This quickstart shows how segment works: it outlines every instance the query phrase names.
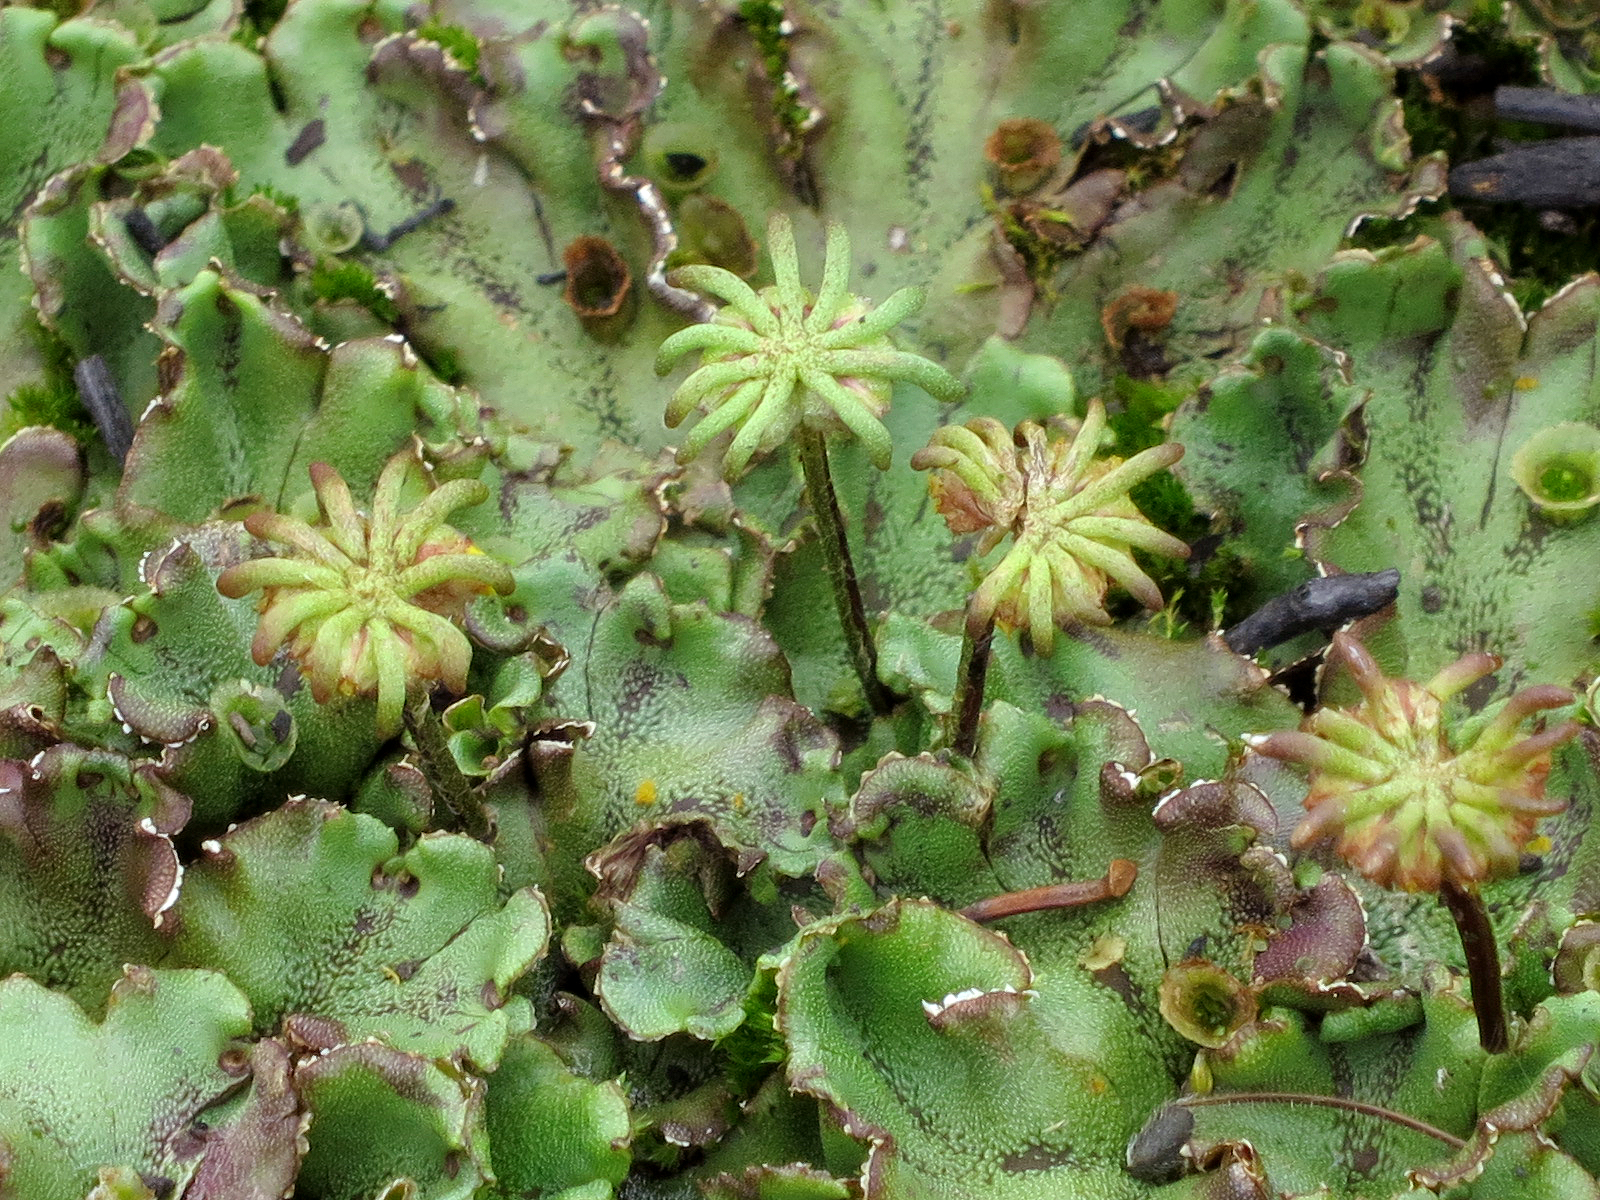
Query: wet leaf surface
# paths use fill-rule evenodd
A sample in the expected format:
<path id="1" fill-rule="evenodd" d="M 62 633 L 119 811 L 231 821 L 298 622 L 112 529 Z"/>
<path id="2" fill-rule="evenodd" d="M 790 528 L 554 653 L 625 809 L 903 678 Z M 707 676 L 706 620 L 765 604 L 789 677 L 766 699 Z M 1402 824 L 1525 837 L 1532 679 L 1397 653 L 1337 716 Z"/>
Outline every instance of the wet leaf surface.
<path id="1" fill-rule="evenodd" d="M 0 104 L 7 113 L 29 113 L 30 119 L 14 123 L 11 134 L 0 142 L 0 199 L 0 256 L 14 264 L 18 239 L 16 223 L 22 211 L 52 174 L 76 161 L 119 156 L 126 149 L 111 122 L 121 100 L 136 108 L 143 88 L 130 82 L 125 93 L 118 87 L 117 70 L 141 58 L 133 37 L 114 24 L 80 19 L 59 24 L 49 11 L 19 8 L 0 17 Z M 0 394 L 9 394 L 20 384 L 37 379 L 43 362 L 32 333 L 31 288 L 19 274 L 6 270 L 0 304 L 0 327 L 7 345 L 14 348 L 0 368 Z"/>
<path id="2" fill-rule="evenodd" d="M 501 901 L 497 895 L 493 857 L 488 847 L 458 835 L 430 835 L 399 855 L 395 835 L 375 819 L 302 798 L 223 837 L 187 873 L 177 916 L 181 930 L 174 950 L 180 962 L 221 968 L 251 996 L 257 1031 L 279 1030 L 319 1051 L 371 1039 L 411 1054 L 463 1060 L 491 1070 L 516 1023 L 527 1018 L 515 1002 L 508 1005 L 510 985 L 542 955 L 549 927 L 543 899 L 530 888 Z"/>
<path id="3" fill-rule="evenodd" d="M 1568 586 L 1577 563 L 1589 560 L 1600 527 L 1589 521 L 1559 526 L 1538 513 L 1510 477 L 1511 457 L 1539 428 L 1593 415 L 1592 368 L 1600 284 L 1581 280 L 1528 318 L 1504 292 L 1477 232 L 1459 220 L 1448 222 L 1441 241 L 1426 240 L 1377 256 L 1355 252 L 1339 257 L 1297 306 L 1306 331 L 1350 355 L 1352 382 L 1372 392 L 1362 414 L 1366 445 L 1359 505 L 1333 528 L 1320 528 L 1337 514 L 1312 512 L 1306 548 L 1313 558 L 1348 572 L 1399 566 L 1402 585 L 1395 618 L 1374 639 L 1374 650 L 1393 667 L 1422 679 L 1467 649 L 1487 648 L 1515 665 L 1495 678 L 1496 695 L 1527 682 L 1565 682 L 1591 672 L 1596 658 L 1586 622 L 1595 602 L 1583 588 Z"/>
<path id="4" fill-rule="evenodd" d="M 159 962 L 166 953 L 172 905 L 182 873 L 170 835 L 185 824 L 190 801 L 167 785 L 158 772 L 109 751 L 86 751 L 63 743 L 42 752 L 30 762 L 0 759 L 0 894 L 6 916 L 0 940 L 0 970 L 23 973 L 98 1013 L 127 962 Z"/>
<path id="5" fill-rule="evenodd" d="M 629 1168 L 630 1113 L 620 1087 L 613 1081 L 595 1082 L 574 1071 L 547 1044 L 532 1036 L 522 1036 L 509 1043 L 500 1066 L 490 1081 L 485 1102 L 485 1126 L 492 1143 L 496 1175 L 501 1187 L 513 1194 L 542 1189 L 549 1193 L 599 1184 L 619 1184 Z"/>
<path id="6" fill-rule="evenodd" d="M 129 966 L 112 989 L 103 1021 L 92 1021 L 70 998 L 19 975 L 0 983 L 0 1017 L 9 1033 L 0 1054 L 0 1136 L 6 1148 L 6 1184 L 22 1195 L 81 1195 L 91 1187 L 99 1167 L 116 1163 L 184 1187 L 208 1155 L 209 1109 L 235 1090 L 249 1056 L 242 1040 L 250 1031 L 250 1005 L 224 976 L 210 971 L 155 971 Z"/>
<path id="7" fill-rule="evenodd" d="M 357 1200 L 376 1195 L 395 1195 L 392 1185 L 408 1179 L 414 1192 L 444 1200 L 466 1200 L 491 1178 L 484 1124 L 482 1083 L 446 1064 L 375 1043 L 342 1046 L 305 1064 L 295 1072 L 295 1090 L 311 1116 L 307 1150 L 296 1185 L 329 1200 Z"/>
<path id="8" fill-rule="evenodd" d="M 739 853 L 742 865 L 768 860 L 782 874 L 797 875 L 814 868 L 827 844 L 824 804 L 837 786 L 830 772 L 837 753 L 835 739 L 813 715 L 789 698 L 787 666 L 767 635 L 748 619 L 715 614 L 700 605 L 671 605 L 652 576 L 639 577 L 595 613 L 582 663 L 561 680 L 561 695 L 572 697 L 568 711 L 595 723 L 595 733 L 540 777 L 547 812 L 563 842 L 585 853 L 632 825 L 709 821 L 719 840 Z M 558 878 L 558 911 L 590 886 L 570 875 Z"/>

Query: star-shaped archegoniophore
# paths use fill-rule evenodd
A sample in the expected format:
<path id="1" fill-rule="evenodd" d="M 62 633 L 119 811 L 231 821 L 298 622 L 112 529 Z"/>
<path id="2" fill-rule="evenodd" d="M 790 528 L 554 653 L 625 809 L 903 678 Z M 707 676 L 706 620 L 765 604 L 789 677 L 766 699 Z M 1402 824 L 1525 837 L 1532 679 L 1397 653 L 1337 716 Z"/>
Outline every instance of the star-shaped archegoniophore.
<path id="1" fill-rule="evenodd" d="M 1363 701 L 1352 709 L 1319 707 L 1296 732 L 1282 731 L 1245 739 L 1256 752 L 1309 767 L 1307 813 L 1291 839 L 1298 850 L 1330 837 L 1340 858 L 1380 885 L 1406 891 L 1438 891 L 1442 881 L 1466 888 L 1515 873 L 1539 818 L 1563 811 L 1566 800 L 1544 795 L 1553 750 L 1579 731 L 1572 720 L 1523 737 L 1519 727 L 1535 713 L 1572 703 L 1573 693 L 1557 685 L 1537 685 L 1510 696 L 1498 713 L 1456 748 L 1444 721 L 1444 702 L 1500 666 L 1499 657 L 1481 652 L 1463 656 L 1424 685 L 1385 678 L 1366 649 L 1352 636 L 1336 633 L 1329 662 L 1344 662 L 1362 693 Z"/>
<path id="2" fill-rule="evenodd" d="M 415 456 L 403 452 L 387 462 L 377 482 L 370 516 L 357 511 L 344 479 L 326 463 L 312 464 L 310 472 L 321 516 L 315 525 L 270 511 L 253 512 L 244 522 L 252 535 L 288 547 L 290 556 L 257 558 L 228 568 L 218 578 L 217 589 L 233 599 L 261 590 L 260 620 L 252 645 L 253 660 L 264 666 L 282 645 L 296 661 L 320 704 L 336 695 L 377 694 L 377 725 L 383 737 L 400 731 L 407 695 L 428 681 L 439 680 L 454 692 L 465 690 L 472 645 L 456 623 L 473 597 L 493 591 L 509 593 L 515 584 L 507 567 L 484 554 L 443 519 L 456 509 L 483 502 L 489 489 L 477 480 L 454 480 L 437 487 L 408 512 L 400 511 L 401 496 Z"/>
<path id="3" fill-rule="evenodd" d="M 953 376 L 926 358 L 894 348 L 888 332 L 922 306 L 923 289 L 904 287 L 876 308 L 848 292 L 850 253 L 848 233 L 837 223 L 829 226 L 823 279 L 816 298 L 801 284 L 794 236 L 788 216 L 778 213 L 769 222 L 768 237 L 775 284 L 757 291 L 726 269 L 705 265 L 683 266 L 675 275 L 682 285 L 711 293 L 726 303 L 713 319 L 667 337 L 657 356 L 657 371 L 664 375 L 683 354 L 699 349 L 703 363 L 676 389 L 665 414 L 667 426 L 676 427 L 697 407 L 705 412 L 678 452 L 680 462 L 696 456 L 722 432 L 739 429 L 725 455 L 723 473 L 729 481 L 741 475 L 754 456 L 784 443 L 800 425 L 820 433 L 847 430 L 862 440 L 874 465 L 885 470 L 891 458 L 892 438 L 880 419 L 887 410 L 894 381 L 907 380 L 942 400 L 955 400 L 965 389 Z"/>
<path id="4" fill-rule="evenodd" d="M 1172 442 L 1149 448 L 1126 460 L 1095 457 L 1107 423 L 1104 406 L 1095 398 L 1075 436 L 1051 439 L 1044 426 L 1024 421 L 1013 436 L 993 418 L 978 418 L 962 426 L 943 426 L 911 460 L 916 469 L 931 469 L 930 492 L 954 533 L 983 532 L 978 551 L 984 554 L 1012 534 L 1016 543 L 982 581 L 970 604 L 970 615 L 1006 629 L 1026 628 L 1038 653 L 1052 654 L 1056 626 L 1071 623 L 1108 624 L 1103 601 L 1113 579 L 1148 608 L 1159 609 L 1163 602 L 1157 586 L 1131 556 L 1134 548 L 1172 557 L 1188 557 L 1187 544 L 1154 526 L 1127 496 L 1129 489 L 1180 459 L 1184 448 Z"/>

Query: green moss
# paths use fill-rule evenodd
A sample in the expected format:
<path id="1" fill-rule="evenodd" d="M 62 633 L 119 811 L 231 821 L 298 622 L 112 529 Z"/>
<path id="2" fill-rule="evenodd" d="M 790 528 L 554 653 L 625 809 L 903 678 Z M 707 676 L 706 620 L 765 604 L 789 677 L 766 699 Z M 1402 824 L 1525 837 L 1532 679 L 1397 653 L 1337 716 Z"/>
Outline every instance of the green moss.
<path id="1" fill-rule="evenodd" d="M 1247 590 L 1237 585 L 1251 576 L 1250 563 L 1224 543 L 1216 546 L 1209 516 L 1197 510 L 1187 489 L 1177 477 L 1165 471 L 1141 483 L 1130 492 L 1131 499 L 1154 524 L 1190 545 L 1194 553 L 1191 559 L 1168 558 L 1137 551 L 1135 556 L 1169 602 L 1162 616 L 1169 626 L 1185 625 L 1205 629 L 1216 628 L 1248 616 Z M 1121 604 L 1108 610 L 1117 618 L 1137 616 L 1142 611 L 1133 599 L 1125 597 Z"/>
<path id="2" fill-rule="evenodd" d="M 1112 383 L 1113 400 L 1108 406 L 1108 425 L 1115 439 L 1113 452 L 1120 457 L 1126 458 L 1167 440 L 1166 421 L 1188 395 L 1190 388 L 1120 375 Z"/>
<path id="3" fill-rule="evenodd" d="M 381 288 L 372 272 L 360 263 L 336 259 L 325 259 L 315 267 L 310 278 L 312 290 L 317 298 L 330 302 L 349 300 L 360 304 L 385 323 L 397 326 L 401 324 L 401 315 L 396 304 Z M 414 347 L 440 381 L 454 385 L 462 382 L 465 375 L 455 351 L 448 348 L 429 349 Z"/>
<path id="4" fill-rule="evenodd" d="M 96 437 L 96 430 L 73 388 L 54 383 L 22 384 L 6 398 L 4 411 L 0 413 L 0 443 L 21 429 L 31 426 L 49 426 L 63 430 L 81 443 Z"/>
<path id="5" fill-rule="evenodd" d="M 418 351 L 430 368 L 439 379 L 447 384 L 458 385 L 465 381 L 465 371 L 460 363 L 458 354 L 453 349 L 446 347 L 424 352 L 419 346 Z"/>
<path id="6" fill-rule="evenodd" d="M 1136 557 L 1167 598 L 1168 606 L 1158 617 L 1157 630 L 1175 638 L 1183 628 L 1214 629 L 1248 615 L 1238 581 L 1249 576 L 1249 563 L 1225 546 L 1215 546 L 1211 519 L 1197 509 L 1187 488 L 1176 474 L 1163 470 L 1140 483 L 1128 494 L 1137 506 L 1156 526 L 1180 538 L 1196 550 L 1193 559 L 1166 558 L 1136 551 Z M 1166 421 L 1188 395 L 1189 388 L 1119 375 L 1112 383 L 1112 402 L 1108 407 L 1108 426 L 1114 439 L 1110 452 L 1124 459 L 1168 440 Z M 1108 611 L 1118 618 L 1135 617 L 1142 612 L 1136 602 L 1125 597 Z M 1229 600 L 1232 593 L 1241 593 L 1239 603 Z"/>
<path id="7" fill-rule="evenodd" d="M 480 87 L 487 87 L 487 82 L 479 70 L 481 43 L 469 29 L 430 19 L 415 30 L 417 36 L 436 43 L 445 49 L 471 76 Z"/>
<path id="8" fill-rule="evenodd" d="M 286 213 L 293 215 L 299 211 L 299 201 L 297 197 L 265 183 L 259 183 L 251 188 L 246 199 L 259 195 L 264 197 L 276 205 Z"/>
<path id="9" fill-rule="evenodd" d="M 1526 313 L 1534 311 L 1569 282 L 1575 275 L 1600 269 L 1600 217 L 1593 213 L 1571 214 L 1570 233 L 1546 228 L 1539 213 L 1517 206 L 1461 205 L 1461 211 L 1483 231 L 1497 262 L 1505 268 L 1508 290 Z"/>
<path id="10" fill-rule="evenodd" d="M 782 5 L 774 0 L 740 0 L 739 15 L 761 54 L 765 74 L 771 86 L 775 120 L 784 135 L 779 147 L 781 152 L 796 159 L 803 149 L 805 126 L 811 115 L 810 111 L 801 101 L 791 78 L 788 36 L 783 29 L 786 18 Z"/>
<path id="11" fill-rule="evenodd" d="M 984 183 L 980 191 L 985 208 L 998 222 L 1005 238 L 1022 259 L 1027 273 L 1045 304 L 1052 304 L 1060 297 L 1052 281 L 1058 269 L 1074 251 L 1064 244 L 1052 241 L 1040 235 L 1023 222 L 1015 206 L 1001 203 L 990 185 Z"/>
<path id="12" fill-rule="evenodd" d="M 371 271 L 358 263 L 341 260 L 325 260 L 317 264 L 311 275 L 312 290 L 319 299 L 330 301 L 352 300 L 362 305 L 384 322 L 395 325 L 399 319 L 399 311 L 391 298 L 382 291 Z"/>
<path id="13" fill-rule="evenodd" d="M 0 412 L 0 442 L 28 426 L 48 426 L 60 429 L 83 443 L 98 437 L 98 432 L 80 399 L 73 378 L 73 355 L 59 336 L 39 323 L 31 312 L 26 327 L 42 363 L 42 377 L 39 381 L 22 384 L 7 397 Z"/>
<path id="14" fill-rule="evenodd" d="M 262 196 L 291 216 L 298 213 L 300 205 L 297 197 L 267 183 L 259 183 L 251 187 L 241 198 L 237 184 L 230 185 L 223 190 L 220 199 L 220 207 L 225 210 L 234 208 L 256 196 Z"/>
<path id="15" fill-rule="evenodd" d="M 758 1086 L 785 1057 L 784 1041 L 775 1024 L 777 996 L 775 975 L 759 972 L 756 984 L 745 1000 L 745 1019 L 741 1025 L 716 1044 L 728 1057 L 728 1078 L 739 1095 L 752 1095 Z"/>

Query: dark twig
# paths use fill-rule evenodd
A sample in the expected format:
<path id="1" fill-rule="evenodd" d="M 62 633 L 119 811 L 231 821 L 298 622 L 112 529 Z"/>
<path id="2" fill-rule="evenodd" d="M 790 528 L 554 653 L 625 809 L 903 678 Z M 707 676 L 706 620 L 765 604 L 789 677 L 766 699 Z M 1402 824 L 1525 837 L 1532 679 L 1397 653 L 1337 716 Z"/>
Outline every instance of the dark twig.
<path id="1" fill-rule="evenodd" d="M 1495 89 L 1494 100 L 1496 115 L 1500 120 L 1515 120 L 1554 125 L 1596 133 L 1600 133 L 1600 96 L 1559 92 L 1551 89 L 1510 86 L 1502 86 Z"/>
<path id="2" fill-rule="evenodd" d="M 1235 652 L 1249 656 L 1312 630 L 1331 631 L 1351 621 L 1368 616 L 1394 602 L 1398 593 L 1399 571 L 1393 568 L 1380 572 L 1330 576 L 1313 579 L 1272 600 L 1222 634 L 1224 640 Z"/>
<path id="3" fill-rule="evenodd" d="M 74 369 L 73 376 L 81 401 L 91 416 L 108 450 L 120 465 L 124 461 L 133 441 L 133 427 L 119 389 L 102 356 L 95 354 L 79 360 Z"/>
<path id="4" fill-rule="evenodd" d="M 369 229 L 364 232 L 361 239 L 363 248 L 376 252 L 386 251 L 400 239 L 434 218 L 451 213 L 455 207 L 455 201 L 448 197 L 440 196 L 410 216 L 403 219 L 384 233 L 376 233 Z"/>
<path id="5" fill-rule="evenodd" d="M 1519 145 L 1498 154 L 1455 166 L 1449 171 L 1449 193 L 1457 199 L 1514 203 L 1537 209 L 1574 209 L 1600 206 L 1600 136 L 1561 138 Z"/>
<path id="6" fill-rule="evenodd" d="M 1481 897 L 1477 892 L 1445 880 L 1441 883 L 1440 898 L 1457 925 L 1467 962 L 1472 994 L 1472 1004 L 1477 1018 L 1481 1046 L 1486 1053 L 1497 1054 L 1509 1049 L 1509 1041 L 1498 952 L 1493 929 Z"/>
<path id="7" fill-rule="evenodd" d="M 129 235 L 145 252 L 153 257 L 166 247 L 169 240 L 143 208 L 133 208 L 123 218 L 123 224 Z"/>

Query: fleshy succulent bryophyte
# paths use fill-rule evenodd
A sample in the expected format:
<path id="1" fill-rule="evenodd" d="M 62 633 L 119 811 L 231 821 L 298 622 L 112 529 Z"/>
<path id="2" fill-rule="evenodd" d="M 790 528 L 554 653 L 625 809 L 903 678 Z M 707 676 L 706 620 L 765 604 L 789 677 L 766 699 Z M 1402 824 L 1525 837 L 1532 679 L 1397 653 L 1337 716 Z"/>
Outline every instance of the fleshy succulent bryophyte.
<path id="1" fill-rule="evenodd" d="M 781 212 L 768 223 L 768 239 L 775 284 L 757 291 L 729 270 L 702 264 L 679 268 L 678 283 L 714 294 L 726 303 L 712 320 L 679 331 L 662 342 L 655 367 L 663 375 L 687 352 L 700 350 L 703 362 L 676 390 L 665 412 L 668 427 L 677 427 L 696 407 L 705 411 L 678 453 L 681 462 L 700 454 L 720 433 L 739 428 L 724 457 L 723 475 L 731 480 L 741 475 L 753 457 L 785 442 L 799 426 L 821 434 L 847 430 L 862 440 L 874 465 L 888 467 L 893 441 L 881 418 L 888 408 L 894 381 L 909 381 L 941 400 L 954 400 L 964 387 L 933 361 L 893 347 L 888 332 L 922 306 L 922 288 L 902 288 L 875 308 L 848 291 L 851 249 L 843 225 L 829 225 L 823 280 L 815 297 L 802 285 L 792 224 Z"/>
<path id="2" fill-rule="evenodd" d="M 1452 734 L 1443 714 L 1447 700 L 1500 667 L 1499 657 L 1481 652 L 1466 654 L 1425 684 L 1385 677 L 1361 642 L 1343 633 L 1335 635 L 1331 659 L 1344 663 L 1364 697 L 1354 708 L 1321 707 L 1308 717 L 1300 729 L 1247 737 L 1255 752 L 1310 767 L 1305 817 L 1295 831 L 1292 845 L 1301 849 L 1330 836 L 1341 859 L 1380 885 L 1410 892 L 1439 890 L 1443 882 L 1463 888 L 1514 874 L 1539 819 L 1563 811 L 1566 799 L 1544 795 L 1552 751 L 1580 730 L 1570 719 L 1522 737 L 1521 725 L 1536 713 L 1572 703 L 1573 693 L 1556 685 L 1535 685 L 1517 692 L 1476 732 Z"/>
<path id="3" fill-rule="evenodd" d="M 1183 447 L 1172 442 L 1145 449 L 1127 460 L 1096 456 L 1107 419 L 1102 402 L 1093 399 L 1075 436 L 1053 438 L 1038 422 L 1024 421 L 1013 436 L 997 419 L 983 417 L 937 430 L 928 445 L 912 456 L 912 467 L 931 470 L 930 493 L 954 534 L 982 532 L 977 551 L 986 554 L 1011 534 L 1016 542 L 981 582 L 969 606 L 969 617 L 1008 629 L 1026 628 L 1038 653 L 1052 654 L 1056 626 L 1072 623 L 1106 624 L 1105 596 L 1113 580 L 1148 608 L 1159 609 L 1163 601 L 1158 587 L 1133 558 L 1131 550 L 1187 558 L 1188 545 L 1150 523 L 1128 496 L 1129 489 L 1181 459 Z"/>
<path id="4" fill-rule="evenodd" d="M 248 515 L 244 525 L 253 536 L 286 547 L 290 555 L 257 558 L 228 567 L 217 579 L 217 588 L 231 599 L 262 591 L 252 657 L 264 666 L 282 646 L 295 659 L 319 703 L 340 695 L 376 695 L 378 732 L 387 737 L 399 731 L 407 698 L 433 679 L 455 692 L 464 691 L 472 649 L 457 623 L 470 599 L 489 592 L 509 593 L 515 585 L 507 566 L 482 552 L 444 520 L 455 510 L 483 502 L 489 491 L 479 480 L 457 479 L 438 486 L 407 512 L 400 509 L 407 478 L 417 460 L 405 451 L 388 460 L 377 481 L 369 515 L 357 510 L 345 480 L 325 462 L 309 468 L 321 518 L 314 524 L 264 509 Z"/>

